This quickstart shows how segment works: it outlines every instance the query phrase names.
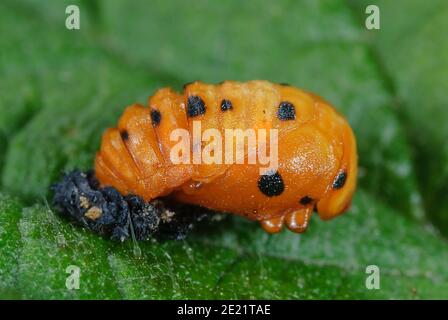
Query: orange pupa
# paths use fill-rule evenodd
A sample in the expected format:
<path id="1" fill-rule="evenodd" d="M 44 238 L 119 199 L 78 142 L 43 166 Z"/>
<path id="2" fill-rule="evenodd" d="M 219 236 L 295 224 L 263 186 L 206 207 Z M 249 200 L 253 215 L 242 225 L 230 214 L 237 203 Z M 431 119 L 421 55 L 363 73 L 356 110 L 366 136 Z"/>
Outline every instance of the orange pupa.
<path id="1" fill-rule="evenodd" d="M 180 202 L 201 206 L 221 212 L 230 212 L 259 222 L 268 233 L 278 233 L 285 224 L 291 231 L 300 233 L 306 230 L 314 209 L 323 220 L 330 219 L 346 211 L 349 206 L 356 187 L 357 173 L 357 154 L 355 137 L 346 119 L 329 104 L 318 96 L 290 86 L 261 81 L 238 82 L 225 81 L 218 85 L 195 82 L 185 85 L 182 95 L 168 88 L 159 89 L 149 100 L 147 108 L 140 104 L 134 104 L 126 108 L 116 127 L 107 129 L 102 138 L 101 146 L 95 160 L 95 173 L 102 186 L 112 186 L 122 194 L 135 194 L 148 201 L 164 196 L 169 196 Z M 180 163 L 173 161 L 172 150 L 179 147 L 179 140 L 173 141 L 172 132 L 178 128 L 193 136 L 194 122 L 200 122 L 202 132 L 213 127 L 225 137 L 225 129 L 277 129 L 278 164 L 276 169 L 260 174 L 263 165 L 256 163 Z M 205 143 L 195 144 L 190 140 L 184 146 L 191 154 Z"/>

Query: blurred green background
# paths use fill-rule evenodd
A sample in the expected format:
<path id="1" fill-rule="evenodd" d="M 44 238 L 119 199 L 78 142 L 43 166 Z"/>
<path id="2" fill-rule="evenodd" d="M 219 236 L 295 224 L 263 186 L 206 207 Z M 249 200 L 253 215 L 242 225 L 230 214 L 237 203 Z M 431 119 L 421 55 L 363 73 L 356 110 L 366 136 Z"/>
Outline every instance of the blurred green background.
<path id="1" fill-rule="evenodd" d="M 0 298 L 119 298 L 136 299 L 207 298 L 380 299 L 448 298 L 448 143 L 448 2 L 444 0 L 356 1 L 317 0 L 251 1 L 208 1 L 204 0 L 146 1 L 2 0 L 0 7 Z M 159 87 L 170 86 L 180 90 L 183 83 L 195 80 L 214 83 L 225 79 L 242 81 L 256 79 L 284 82 L 315 92 L 333 103 L 349 120 L 357 136 L 360 161 L 359 187 L 351 211 L 331 222 L 322 222 L 315 216 L 306 235 L 296 235 L 289 232 L 268 236 L 257 225 L 236 217 L 213 229 L 197 232 L 183 242 L 141 243 L 141 258 L 133 255 L 133 243 L 116 244 L 73 226 L 55 215 L 47 206 L 48 187 L 66 168 L 90 168 L 103 129 L 114 124 L 125 106 L 136 101 L 144 102 Z M 68 4 L 78 4 L 81 14 L 81 30 L 67 30 L 65 9 Z M 374 3 L 380 8 L 381 30 L 367 30 L 365 7 Z M 369 291 L 365 285 L 367 265 L 378 265 L 381 273 L 381 289 Z M 68 265 L 81 267 L 80 290 L 68 290 L 65 286 Z"/>

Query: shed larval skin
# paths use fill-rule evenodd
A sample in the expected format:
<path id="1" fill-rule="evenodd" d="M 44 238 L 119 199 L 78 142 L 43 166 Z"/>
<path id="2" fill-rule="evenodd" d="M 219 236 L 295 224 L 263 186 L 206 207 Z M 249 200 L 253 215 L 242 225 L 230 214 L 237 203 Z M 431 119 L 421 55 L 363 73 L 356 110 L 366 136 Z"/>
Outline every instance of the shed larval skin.
<path id="1" fill-rule="evenodd" d="M 218 85 L 195 82 L 186 85 L 181 95 L 168 88 L 159 89 L 149 100 L 147 108 L 137 103 L 127 107 L 120 119 L 117 127 L 107 129 L 103 136 L 101 146 L 95 161 L 96 174 L 101 184 L 113 186 L 123 194 L 136 194 L 149 201 L 161 196 L 170 196 L 181 202 L 198 205 L 218 211 L 234 213 L 259 222 L 268 233 L 279 232 L 285 224 L 290 230 L 299 233 L 305 231 L 313 210 L 318 212 L 321 219 L 330 219 L 348 210 L 356 187 L 357 173 L 357 154 L 355 137 L 346 119 L 329 104 L 319 97 L 288 85 L 275 84 L 265 81 L 250 81 L 245 83 L 226 81 Z M 170 141 L 170 134 L 175 129 L 185 129 L 192 135 L 193 121 L 200 121 L 202 132 L 209 128 L 217 129 L 225 136 L 224 129 L 268 129 L 278 129 L 278 169 L 260 176 L 260 164 L 207 164 L 176 164 L 171 161 L 170 151 L 180 140 Z M 190 146 L 190 152 L 199 146 Z"/>

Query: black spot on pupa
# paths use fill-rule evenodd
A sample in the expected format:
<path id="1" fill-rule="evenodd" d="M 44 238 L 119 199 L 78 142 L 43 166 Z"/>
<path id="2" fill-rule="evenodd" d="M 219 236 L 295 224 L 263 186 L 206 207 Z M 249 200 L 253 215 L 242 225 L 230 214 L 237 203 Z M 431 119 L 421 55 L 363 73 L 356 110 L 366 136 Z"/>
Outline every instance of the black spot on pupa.
<path id="1" fill-rule="evenodd" d="M 290 84 L 288 83 L 279 83 L 279 85 L 284 86 L 290 86 Z"/>
<path id="2" fill-rule="evenodd" d="M 150 113 L 152 124 L 154 126 L 158 126 L 160 123 L 161 119 L 161 115 L 160 111 L 156 110 L 157 109 L 152 109 Z"/>
<path id="3" fill-rule="evenodd" d="M 280 103 L 279 108 L 277 114 L 279 120 L 285 121 L 290 120 L 294 120 L 296 116 L 295 109 L 294 105 L 292 103 L 285 101 Z"/>
<path id="4" fill-rule="evenodd" d="M 221 102 L 221 111 L 224 111 L 222 112 L 233 109 L 233 106 L 231 101 L 227 99 L 223 99 Z"/>
<path id="5" fill-rule="evenodd" d="M 275 174 L 268 174 L 260 176 L 260 177 L 258 181 L 258 187 L 260 191 L 268 197 L 277 196 L 283 193 L 285 187 L 284 184 L 283 180 L 281 176 L 278 172 L 273 173 Z"/>
<path id="6" fill-rule="evenodd" d="M 299 202 L 301 203 L 299 204 L 305 205 L 310 204 L 313 200 L 312 198 L 308 196 L 305 196 L 301 198 Z"/>
<path id="7" fill-rule="evenodd" d="M 341 171 L 337 176 L 334 181 L 333 184 L 333 188 L 335 189 L 339 189 L 343 187 L 346 181 L 346 179 L 347 175 L 345 171 Z"/>
<path id="8" fill-rule="evenodd" d="M 129 135 L 127 131 L 125 130 L 124 130 L 120 132 L 120 135 L 123 141 L 127 141 L 129 137 Z"/>
<path id="9" fill-rule="evenodd" d="M 206 110 L 205 104 L 201 97 L 197 96 L 190 96 L 188 97 L 187 106 L 187 115 L 190 117 L 195 117 L 200 115 L 205 114 Z"/>

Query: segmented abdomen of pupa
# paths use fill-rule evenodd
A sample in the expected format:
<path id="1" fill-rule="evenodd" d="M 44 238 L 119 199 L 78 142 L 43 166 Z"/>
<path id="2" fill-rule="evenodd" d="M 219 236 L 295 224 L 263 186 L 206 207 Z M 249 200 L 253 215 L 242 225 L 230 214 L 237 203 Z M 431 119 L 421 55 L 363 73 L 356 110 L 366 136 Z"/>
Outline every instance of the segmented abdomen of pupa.
<path id="1" fill-rule="evenodd" d="M 227 81 L 218 86 L 196 82 L 186 85 L 183 94 L 179 94 L 168 88 L 160 89 L 149 99 L 147 108 L 140 104 L 134 104 L 126 108 L 119 121 L 117 127 L 107 129 L 103 136 L 100 150 L 97 154 L 95 165 L 96 175 L 103 185 L 112 185 L 124 194 L 132 193 L 140 195 L 147 201 L 167 194 L 188 182 L 193 186 L 213 179 L 222 174 L 231 164 L 182 164 L 172 163 L 170 155 L 172 149 L 180 140 L 171 141 L 170 136 L 175 129 L 184 129 L 189 132 L 191 145 L 184 148 L 190 150 L 190 159 L 193 163 L 193 150 L 203 146 L 194 143 L 192 135 L 194 121 L 200 122 L 202 132 L 209 128 L 218 129 L 225 138 L 225 129 L 271 128 L 280 126 L 276 118 L 276 110 L 268 106 L 274 106 L 279 98 L 277 86 L 264 81 L 254 81 L 246 83 L 238 83 Z"/>

